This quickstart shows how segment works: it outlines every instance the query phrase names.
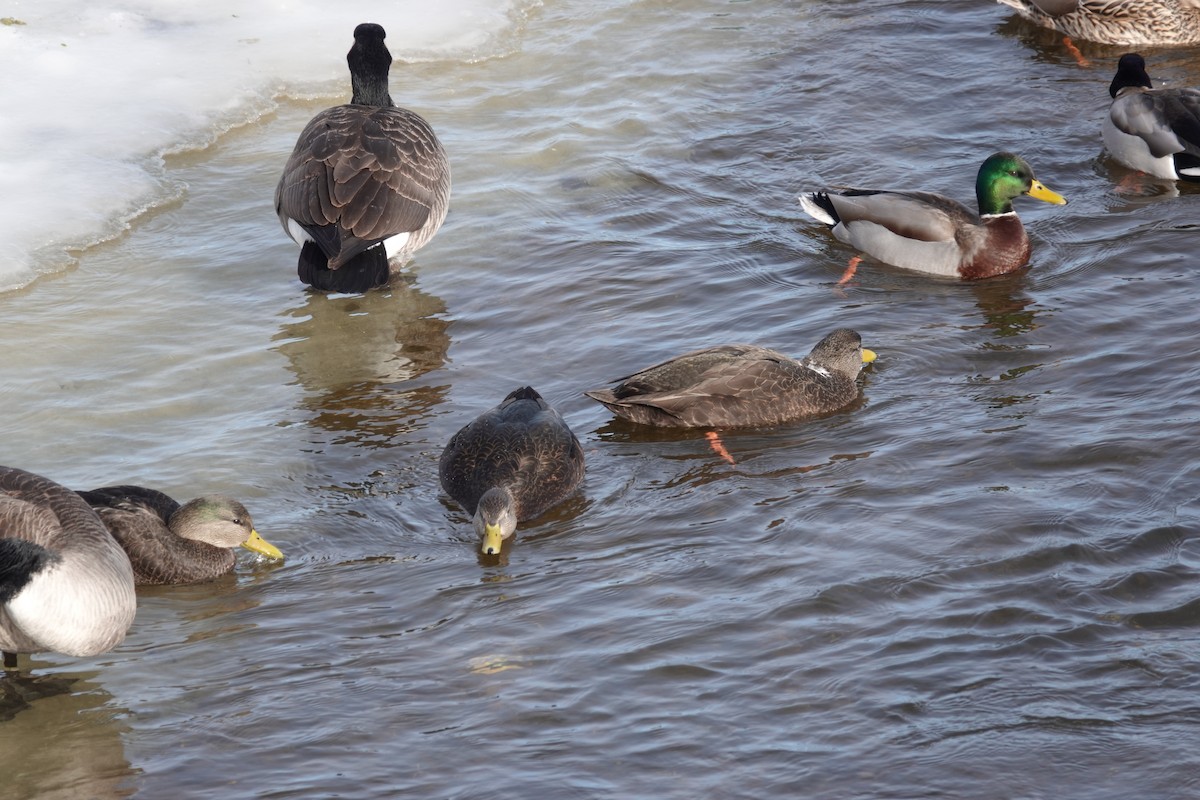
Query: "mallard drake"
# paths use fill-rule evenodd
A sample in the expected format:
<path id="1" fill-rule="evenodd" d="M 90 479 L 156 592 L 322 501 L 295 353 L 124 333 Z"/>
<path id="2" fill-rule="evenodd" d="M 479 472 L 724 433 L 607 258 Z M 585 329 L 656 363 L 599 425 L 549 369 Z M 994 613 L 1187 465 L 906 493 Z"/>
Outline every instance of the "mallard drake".
<path id="1" fill-rule="evenodd" d="M 803 210 L 815 219 L 831 227 L 835 237 L 884 262 L 920 272 L 969 279 L 979 279 L 1012 272 L 1028 262 L 1031 248 L 1025 229 L 1013 209 L 1012 200 L 1022 194 L 1055 204 L 1067 204 L 1065 199 L 1036 180 L 1028 163 L 1015 154 L 1003 152 L 990 156 L 980 167 L 975 184 L 979 215 L 953 200 L 934 193 L 860 189 L 826 190 L 805 193 L 798 197 Z"/>
<path id="2" fill-rule="evenodd" d="M 241 546 L 272 559 L 282 559 L 282 552 L 259 535 L 249 513 L 240 502 L 218 494 L 201 496 L 182 505 L 163 492 L 138 486 L 112 486 L 78 493 L 97 513 L 112 536 L 128 554 L 137 585 L 185 584 L 211 580 L 233 570 L 236 560 L 233 548 Z"/>
<path id="3" fill-rule="evenodd" d="M 512 392 L 497 406 L 485 412 L 457 432 L 450 440 L 441 456 L 439 467 L 440 482 L 444 490 L 473 517 L 473 525 L 482 542 L 481 551 L 485 554 L 499 554 L 504 540 L 512 536 L 518 522 L 537 517 L 569 496 L 581 483 L 584 473 L 584 455 L 579 442 L 560 414 L 531 387 L 526 386 Z"/>
<path id="4" fill-rule="evenodd" d="M 449 164 L 445 151 L 429 124 L 415 112 L 394 106 L 388 90 L 388 74 L 392 59 L 384 40 L 386 33 L 380 25 L 365 22 L 354 29 L 355 42 L 347 56 L 353 92 L 350 104 L 329 108 L 313 118 L 301 133 L 275 192 L 275 209 L 286 232 L 302 246 L 298 267 L 299 279 L 317 289 L 339 292 L 361 292 L 388 283 L 391 262 L 396 268 L 433 237 L 446 217 L 451 181 Z"/>
<path id="5" fill-rule="evenodd" d="M 109 651 L 121 642 L 134 619 L 136 608 L 133 571 L 129 559 L 92 509 L 75 493 L 46 478 L 16 468 L 0 467 L 0 649 L 5 669 L 16 668 L 16 654 L 51 651 L 73 656 L 89 656 Z"/>
<path id="6" fill-rule="evenodd" d="M 1142 55 L 1130 52 L 1119 59 L 1117 72 L 1108 90 L 1113 100 L 1103 126 L 1103 139 L 1110 154 L 1126 166 L 1159 178 L 1200 181 L 1200 88 L 1171 88 L 1153 89 Z"/>
<path id="7" fill-rule="evenodd" d="M 1164 45 L 1200 43 L 1200 0 L 997 0 L 1003 4 L 1014 8 L 1020 16 L 1036 24 L 1053 29 L 1069 37 L 1111 45 Z"/>
<path id="8" fill-rule="evenodd" d="M 875 353 L 863 347 L 859 333 L 842 327 L 829 333 L 801 360 L 759 346 L 743 344 L 724 345 L 689 352 L 617 380 L 613 388 L 583 392 L 620 417 L 638 423 L 662 427 L 696 427 L 713 428 L 768 427 L 833 412 L 851 403 L 858 395 L 857 378 L 863 365 L 876 359 Z"/>

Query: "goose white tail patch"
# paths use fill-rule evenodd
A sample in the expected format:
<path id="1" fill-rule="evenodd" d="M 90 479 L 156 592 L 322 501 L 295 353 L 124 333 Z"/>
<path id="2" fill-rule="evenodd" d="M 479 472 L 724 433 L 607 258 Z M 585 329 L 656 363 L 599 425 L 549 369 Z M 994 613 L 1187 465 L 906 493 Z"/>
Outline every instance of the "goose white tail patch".
<path id="1" fill-rule="evenodd" d="M 384 240 L 385 253 L 388 259 L 393 258 L 403 250 L 409 241 L 411 234 L 410 232 L 404 232 L 390 237 Z"/>
<path id="2" fill-rule="evenodd" d="M 287 219 L 286 229 L 290 237 L 298 244 L 302 245 L 306 242 L 315 241 L 300 224 L 292 218 Z"/>

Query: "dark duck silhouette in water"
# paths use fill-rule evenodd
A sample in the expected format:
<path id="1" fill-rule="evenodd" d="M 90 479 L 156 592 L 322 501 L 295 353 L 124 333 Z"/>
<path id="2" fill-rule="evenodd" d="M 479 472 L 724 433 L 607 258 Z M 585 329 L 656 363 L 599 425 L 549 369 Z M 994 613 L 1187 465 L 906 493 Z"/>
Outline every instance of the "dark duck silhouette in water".
<path id="1" fill-rule="evenodd" d="M 375 23 L 362 23 L 354 30 L 354 43 L 347 56 L 353 92 L 351 102 L 325 110 L 312 119 L 301 133 L 275 192 L 275 205 L 282 226 L 302 246 L 298 264 L 299 279 L 317 289 L 334 292 L 361 292 L 387 284 L 390 274 L 433 237 L 446 217 L 451 183 L 449 163 L 444 149 L 428 123 L 415 112 L 394 106 L 387 85 L 392 56 L 384 43 L 385 30 Z"/>
<path id="2" fill-rule="evenodd" d="M 473 517 L 473 525 L 482 541 L 481 550 L 484 554 L 499 554 L 504 540 L 512 536 L 518 522 L 537 517 L 568 497 L 581 483 L 584 473 L 584 455 L 579 442 L 560 414 L 531 387 L 523 387 L 512 392 L 497 406 L 485 412 L 457 432 L 448 443 L 440 459 L 439 476 L 443 489 Z"/>

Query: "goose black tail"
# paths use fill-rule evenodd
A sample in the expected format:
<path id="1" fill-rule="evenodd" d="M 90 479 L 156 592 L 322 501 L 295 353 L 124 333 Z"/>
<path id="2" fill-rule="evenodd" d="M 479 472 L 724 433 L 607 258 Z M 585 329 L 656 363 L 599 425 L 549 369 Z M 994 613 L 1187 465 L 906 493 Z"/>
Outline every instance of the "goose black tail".
<path id="1" fill-rule="evenodd" d="M 56 555 L 35 543 L 21 539 L 8 538 L 0 540 L 0 604 L 7 603 L 20 592 L 34 575 L 48 565 L 58 559 Z"/>
<path id="2" fill-rule="evenodd" d="M 328 259 L 315 242 L 304 242 L 298 264 L 298 275 L 301 281 L 319 290 L 338 293 L 360 293 L 388 284 L 389 271 L 385 249 L 381 246 L 368 248 L 335 270 L 328 269 Z"/>

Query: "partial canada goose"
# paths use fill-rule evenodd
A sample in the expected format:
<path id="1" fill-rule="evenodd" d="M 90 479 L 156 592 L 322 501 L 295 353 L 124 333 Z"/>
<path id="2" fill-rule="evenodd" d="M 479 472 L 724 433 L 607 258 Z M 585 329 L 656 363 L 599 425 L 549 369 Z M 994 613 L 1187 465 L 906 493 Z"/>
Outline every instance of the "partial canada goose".
<path id="1" fill-rule="evenodd" d="M 804 212 L 830 227 L 836 238 L 888 264 L 925 273 L 969 279 L 979 279 L 1011 272 L 1027 264 L 1031 250 L 1028 236 L 1012 205 L 1013 199 L 1024 194 L 1054 204 L 1066 204 L 1066 200 L 1037 181 L 1028 163 L 1013 153 L 1001 152 L 988 157 L 979 169 L 975 186 L 979 215 L 955 200 L 927 192 L 864 189 L 824 190 L 801 194 L 799 200 Z M 854 259 L 842 282 L 853 274 Z"/>
<path id="2" fill-rule="evenodd" d="M 636 423 L 661 427 L 710 428 L 767 427 L 833 412 L 856 400 L 859 392 L 856 380 L 863 364 L 875 360 L 875 353 L 862 347 L 859 333 L 843 327 L 825 336 L 802 361 L 759 346 L 740 344 L 718 346 L 689 352 L 617 380 L 615 388 L 588 391 L 583 394 L 601 403 L 618 416 Z"/>
<path id="3" fill-rule="evenodd" d="M 482 540 L 481 551 L 485 554 L 499 554 L 504 540 L 512 535 L 518 522 L 536 517 L 563 500 L 579 486 L 584 474 L 584 456 L 580 444 L 561 416 L 532 387 L 523 387 L 512 392 L 496 407 L 484 413 L 460 430 L 451 438 L 440 459 L 439 476 L 443 489 L 473 517 L 474 528 Z"/>
<path id="4" fill-rule="evenodd" d="M 432 238 L 446 217 L 451 181 L 447 154 L 428 123 L 414 112 L 394 106 L 388 90 L 388 74 L 392 59 L 384 42 L 385 30 L 377 24 L 363 23 L 354 30 L 355 42 L 347 56 L 354 91 L 350 104 L 333 107 L 315 116 L 301 133 L 275 192 L 275 207 L 283 228 L 302 248 L 298 265 L 299 279 L 317 289 L 338 292 L 361 292 L 386 284 L 390 275 L 389 260 L 398 270 L 407 258 Z"/>
<path id="5" fill-rule="evenodd" d="M 1103 139 L 1110 154 L 1126 166 L 1153 176 L 1170 180 L 1200 181 L 1200 88 L 1171 88 L 1153 89 L 1142 55 L 1130 53 L 1120 57 L 1116 74 L 1108 90 L 1113 99 L 1109 113 L 1103 124 Z"/>
<path id="6" fill-rule="evenodd" d="M 1069 37 L 1111 45 L 1163 45 L 1200 43 L 1200 0 L 997 0 L 1015 9 L 1020 16 L 1036 24 L 1056 30 Z"/>
<path id="7" fill-rule="evenodd" d="M 43 477 L 16 468 L 0 467 L 0 649 L 5 669 L 16 668 L 16 654 L 52 651 L 71 656 L 88 656 L 106 652 L 122 642 L 137 610 L 133 574 L 128 557 L 89 506 L 75 493 Z"/>
<path id="8" fill-rule="evenodd" d="M 282 559 L 282 553 L 258 534 L 249 513 L 240 502 L 221 495 L 205 495 L 182 505 L 162 492 L 138 486 L 113 486 L 78 493 L 97 513 L 112 535 L 128 555 L 138 585 L 184 584 L 210 580 L 232 571 L 237 561 L 233 548 L 240 546 L 273 559 Z"/>

